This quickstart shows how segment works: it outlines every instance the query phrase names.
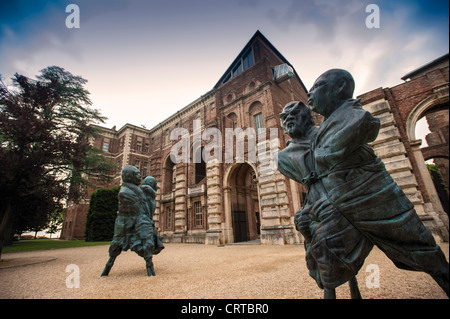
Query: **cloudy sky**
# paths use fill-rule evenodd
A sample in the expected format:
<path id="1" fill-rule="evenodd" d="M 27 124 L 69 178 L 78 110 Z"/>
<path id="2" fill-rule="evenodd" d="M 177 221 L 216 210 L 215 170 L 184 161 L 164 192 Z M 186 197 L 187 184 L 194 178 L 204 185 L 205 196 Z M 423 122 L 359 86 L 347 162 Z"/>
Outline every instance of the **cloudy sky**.
<path id="1" fill-rule="evenodd" d="M 401 76 L 447 53 L 449 46 L 449 1 L 377 0 L 138 0 L 16 0 L 0 2 L 0 73 L 7 84 L 15 72 L 31 77 L 47 66 L 57 65 L 88 80 L 87 87 L 95 107 L 108 119 L 105 126 L 118 128 L 127 123 L 142 125 L 151 128 L 211 89 L 255 32 L 259 29 L 290 62 L 308 88 L 322 72 L 335 67 L 347 69 L 354 75 L 357 84 L 356 95 L 381 87 L 393 86 L 402 83 Z M 80 28 L 66 28 L 66 5 L 76 3 L 80 10 Z M 366 6 L 374 3 L 380 8 L 380 28 L 366 28 Z"/>

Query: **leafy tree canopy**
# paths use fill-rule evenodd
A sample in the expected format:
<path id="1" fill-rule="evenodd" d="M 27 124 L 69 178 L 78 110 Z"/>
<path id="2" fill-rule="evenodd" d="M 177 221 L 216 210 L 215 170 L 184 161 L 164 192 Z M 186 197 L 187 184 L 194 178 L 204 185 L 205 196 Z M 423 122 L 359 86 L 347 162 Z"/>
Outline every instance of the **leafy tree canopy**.
<path id="1" fill-rule="evenodd" d="M 12 88 L 7 87 L 2 81 L 0 87 L 0 190 L 2 196 L 2 203 L 0 207 L 0 250 L 6 232 L 12 230 L 19 221 L 25 227 L 28 220 L 32 224 L 39 224 L 43 219 L 48 221 L 49 216 L 57 210 L 61 210 L 62 200 L 77 201 L 85 195 L 86 187 L 94 181 L 108 179 L 108 174 L 115 170 L 115 165 L 103 156 L 90 144 L 90 140 L 96 135 L 96 128 L 91 124 L 104 123 L 105 119 L 98 110 L 92 108 L 89 93 L 84 87 L 86 80 L 79 76 L 74 75 L 60 67 L 51 66 L 42 70 L 35 80 L 16 73 L 12 79 Z"/>

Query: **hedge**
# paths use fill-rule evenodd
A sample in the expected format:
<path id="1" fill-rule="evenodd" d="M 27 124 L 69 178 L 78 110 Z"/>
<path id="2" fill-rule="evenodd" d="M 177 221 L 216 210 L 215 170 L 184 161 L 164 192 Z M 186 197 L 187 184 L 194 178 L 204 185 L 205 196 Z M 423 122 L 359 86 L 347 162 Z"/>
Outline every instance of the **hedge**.
<path id="1" fill-rule="evenodd" d="M 91 194 L 89 208 L 87 215 L 85 234 L 86 241 L 111 241 L 114 234 L 114 225 L 117 214 L 118 206 L 118 195 L 121 185 L 110 188 L 99 188 Z"/>

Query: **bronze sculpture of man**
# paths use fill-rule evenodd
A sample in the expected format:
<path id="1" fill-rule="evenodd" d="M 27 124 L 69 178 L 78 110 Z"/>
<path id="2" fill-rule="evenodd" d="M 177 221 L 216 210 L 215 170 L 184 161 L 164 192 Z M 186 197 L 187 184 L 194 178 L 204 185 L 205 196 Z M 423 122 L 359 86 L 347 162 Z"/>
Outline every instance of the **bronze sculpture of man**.
<path id="1" fill-rule="evenodd" d="M 355 277 L 375 244 L 401 269 L 423 271 L 430 274 L 433 278 L 448 295 L 448 284 L 449 270 L 447 260 L 431 234 L 422 223 L 412 204 L 387 171 L 384 165 L 368 144 L 376 139 L 380 126 L 379 120 L 363 109 L 358 101 L 353 99 L 354 81 L 350 73 L 340 69 L 332 69 L 319 76 L 308 94 L 308 103 L 314 111 L 324 116 L 324 120 L 318 129 L 303 129 L 309 132 L 304 138 L 310 146 L 297 149 L 303 154 L 296 157 L 300 160 L 295 164 L 293 148 L 289 151 L 290 145 L 278 154 L 278 169 L 290 179 L 295 172 L 294 179 L 308 186 L 307 199 L 301 211 L 297 213 L 295 219 L 297 228 L 305 236 L 306 258 L 310 274 L 325 291 L 325 298 L 335 298 L 335 288 L 349 280 L 353 298 L 360 298 Z M 286 131 L 289 135 L 292 119 L 289 103 L 280 115 Z M 302 122 L 304 118 L 297 118 L 297 126 L 311 126 Z M 296 165 L 302 168 L 295 170 L 291 168 Z"/>
<path id="2" fill-rule="evenodd" d="M 141 182 L 141 176 L 139 171 L 135 166 L 126 165 L 122 171 L 122 177 L 123 183 L 118 195 L 118 215 L 115 222 L 114 236 L 109 248 L 109 259 L 102 273 L 102 276 L 107 276 L 111 269 L 117 256 L 123 251 L 130 249 L 145 259 L 147 272 L 148 276 L 156 276 L 152 259 L 154 254 L 159 253 L 164 247 L 159 247 L 155 249 L 157 245 L 156 242 L 157 237 L 155 225 L 152 219 L 153 211 L 151 211 L 151 206 L 143 191 L 139 186 Z"/>

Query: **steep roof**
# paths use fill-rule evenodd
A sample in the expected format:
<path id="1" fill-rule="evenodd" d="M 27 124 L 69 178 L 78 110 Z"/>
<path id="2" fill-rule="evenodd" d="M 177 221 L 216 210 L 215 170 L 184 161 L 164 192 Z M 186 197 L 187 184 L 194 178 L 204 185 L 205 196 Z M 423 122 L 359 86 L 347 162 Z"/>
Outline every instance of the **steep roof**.
<path id="1" fill-rule="evenodd" d="M 214 85 L 214 89 L 218 88 L 231 71 L 231 70 L 235 65 L 249 49 L 256 40 L 256 39 L 260 39 L 264 43 L 285 63 L 289 65 L 294 71 L 294 75 L 300 83 L 305 90 L 308 91 L 292 65 L 290 63 L 273 45 L 258 29 L 256 32 L 244 47 L 228 68 L 221 77 L 218 82 Z"/>

